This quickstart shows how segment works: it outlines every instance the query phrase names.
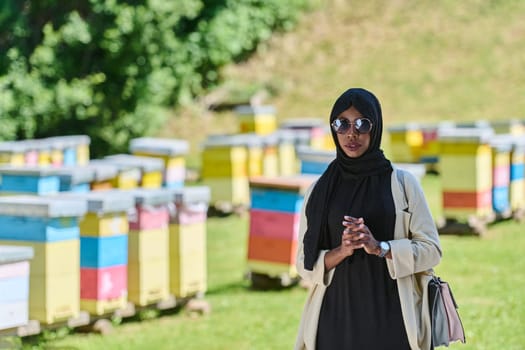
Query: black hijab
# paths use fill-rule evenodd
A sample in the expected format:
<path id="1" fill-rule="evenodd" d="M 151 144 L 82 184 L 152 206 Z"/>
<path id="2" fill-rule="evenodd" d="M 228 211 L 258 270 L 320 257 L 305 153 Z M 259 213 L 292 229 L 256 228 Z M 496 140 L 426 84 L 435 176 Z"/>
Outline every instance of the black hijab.
<path id="1" fill-rule="evenodd" d="M 352 158 L 347 156 L 338 141 L 336 133 L 331 129 L 332 137 L 336 146 L 336 157 L 329 165 L 325 171 L 320 177 L 312 191 L 306 206 L 307 228 L 303 239 L 304 249 L 304 268 L 312 271 L 320 250 L 329 248 L 328 239 L 327 208 L 335 186 L 340 177 L 357 180 L 361 178 L 387 173 L 393 171 L 390 161 L 386 159 L 380 147 L 383 127 L 381 107 L 377 98 L 370 92 L 361 88 L 351 88 L 346 91 L 335 101 L 330 114 L 330 123 L 344 111 L 353 106 L 365 117 L 369 118 L 373 123 L 369 148 L 360 157 Z"/>

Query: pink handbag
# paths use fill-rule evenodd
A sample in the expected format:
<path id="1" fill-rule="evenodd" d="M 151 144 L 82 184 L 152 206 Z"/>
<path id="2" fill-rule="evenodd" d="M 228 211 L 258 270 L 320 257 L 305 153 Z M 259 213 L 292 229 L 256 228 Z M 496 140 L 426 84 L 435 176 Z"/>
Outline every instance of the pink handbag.
<path id="1" fill-rule="evenodd" d="M 466 342 L 463 326 L 457 309 L 458 307 L 453 296 L 452 292 L 448 283 L 433 275 L 428 285 L 430 314 L 432 327 L 432 342 L 433 346 L 448 346 L 450 342 L 459 341 Z"/>

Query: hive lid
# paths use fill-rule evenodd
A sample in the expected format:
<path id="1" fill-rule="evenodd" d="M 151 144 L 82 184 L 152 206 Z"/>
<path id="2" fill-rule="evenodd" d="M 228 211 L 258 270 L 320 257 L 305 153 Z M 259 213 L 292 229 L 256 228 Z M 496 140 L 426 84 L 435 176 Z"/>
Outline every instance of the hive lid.
<path id="1" fill-rule="evenodd" d="M 209 186 L 186 186 L 184 187 L 171 190 L 172 194 L 173 201 L 176 203 L 189 204 L 187 203 L 203 202 L 210 203 L 211 193 Z"/>
<path id="2" fill-rule="evenodd" d="M 479 128 L 475 127 L 471 128 L 443 128 L 438 130 L 438 140 L 446 142 L 469 142 L 488 143 L 490 139 L 494 134 L 493 128 Z"/>
<path id="3" fill-rule="evenodd" d="M 160 189 L 138 188 L 136 189 L 126 190 L 122 192 L 129 193 L 133 197 L 136 205 L 146 206 L 148 205 L 155 206 L 168 204 L 172 202 L 172 196 L 170 191 L 164 188 Z"/>
<path id="4" fill-rule="evenodd" d="M 96 172 L 93 167 L 83 166 L 65 166 L 63 167 L 56 168 L 57 173 L 61 180 L 65 180 L 69 181 L 73 184 L 86 183 L 92 182 L 96 176 Z"/>
<path id="5" fill-rule="evenodd" d="M 48 176 L 59 176 L 59 171 L 55 168 L 50 168 L 34 166 L 18 166 L 7 165 L 3 166 L 0 166 L 0 174 L 12 175 L 33 176 L 37 176 L 41 177 Z"/>
<path id="6" fill-rule="evenodd" d="M 13 263 L 21 261 L 26 261 L 32 259 L 34 256 L 34 252 L 32 247 L 18 246 L 10 246 L 0 245 L 0 265 L 5 264 Z"/>
<path id="7" fill-rule="evenodd" d="M 235 108 L 234 112 L 241 115 L 252 115 L 271 114 L 275 114 L 276 108 L 273 106 L 268 105 L 264 106 L 256 106 L 246 105 L 242 105 Z"/>
<path id="8" fill-rule="evenodd" d="M 308 160 L 322 162 L 331 162 L 336 156 L 336 152 L 332 150 L 324 150 L 316 149 L 308 146 L 298 145 L 296 151 L 297 155 L 300 160 Z"/>
<path id="9" fill-rule="evenodd" d="M 106 191 L 96 191 L 85 193 L 77 193 L 73 192 L 67 193 L 61 193 L 60 196 L 66 198 L 84 200 L 87 204 L 87 211 L 93 213 L 104 213 L 125 212 L 134 207 L 135 203 L 134 197 L 126 191 L 116 190 L 110 190 Z"/>
<path id="10" fill-rule="evenodd" d="M 309 187 L 319 178 L 319 176 L 311 175 L 295 175 L 291 176 L 279 176 L 271 177 L 263 176 L 251 177 L 249 181 L 250 187 L 265 188 L 288 190 L 296 191 L 302 194 L 304 194 Z"/>
<path id="11" fill-rule="evenodd" d="M 22 153 L 26 151 L 27 149 L 27 144 L 21 143 L 23 142 L 11 141 L 3 141 L 5 142 L 0 142 L 0 153 Z"/>
<path id="12" fill-rule="evenodd" d="M 96 160 L 90 160 L 88 164 L 85 167 L 89 169 L 93 169 L 94 173 L 94 181 L 103 181 L 115 178 L 118 175 L 119 169 L 116 165 L 109 162 Z"/>
<path id="13" fill-rule="evenodd" d="M 130 141 L 130 152 L 135 153 L 143 153 L 165 155 L 171 156 L 188 154 L 189 149 L 189 145 L 188 141 L 179 139 L 156 138 L 146 137 L 136 138 Z"/>
<path id="14" fill-rule="evenodd" d="M 104 159 L 119 166 L 127 166 L 140 168 L 144 172 L 158 171 L 162 171 L 164 168 L 164 161 L 161 159 L 152 157 L 131 155 L 129 154 L 117 154 L 106 156 Z"/>
<path id="15" fill-rule="evenodd" d="M 39 196 L 16 195 L 10 196 L 0 197 L 0 215 L 35 217 L 79 217 L 84 216 L 87 210 L 87 204 L 84 200 L 74 199 L 67 199 L 56 196 Z"/>

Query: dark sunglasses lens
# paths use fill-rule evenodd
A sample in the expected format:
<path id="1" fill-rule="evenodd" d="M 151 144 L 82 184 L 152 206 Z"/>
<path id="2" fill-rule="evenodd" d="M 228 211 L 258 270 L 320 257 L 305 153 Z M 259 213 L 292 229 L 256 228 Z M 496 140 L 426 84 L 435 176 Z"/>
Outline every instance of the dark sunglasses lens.
<path id="1" fill-rule="evenodd" d="M 355 121 L 356 130 L 361 133 L 366 133 L 370 132 L 371 128 L 371 121 L 365 118 L 360 118 Z"/>
<path id="2" fill-rule="evenodd" d="M 346 119 L 335 119 L 333 123 L 332 122 L 332 126 L 335 132 L 340 133 L 346 133 L 350 126 L 350 124 L 348 120 Z"/>

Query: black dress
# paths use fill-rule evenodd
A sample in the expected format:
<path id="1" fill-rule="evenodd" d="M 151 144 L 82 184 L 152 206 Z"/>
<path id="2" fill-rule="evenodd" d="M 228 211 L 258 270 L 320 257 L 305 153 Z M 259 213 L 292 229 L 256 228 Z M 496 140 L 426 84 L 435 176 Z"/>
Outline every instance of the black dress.
<path id="1" fill-rule="evenodd" d="M 399 350 L 410 349 L 403 321 L 396 281 L 391 279 L 387 269 L 385 258 L 367 254 L 363 249 L 359 249 L 350 257 L 342 261 L 335 269 L 333 279 L 326 291 L 320 313 L 316 345 L 317 350 L 353 349 L 360 350 L 369 350 L 392 349 Z M 328 221 L 329 243 L 332 248 L 339 246 L 341 241 L 343 215 L 348 214 L 355 217 L 363 217 L 377 241 L 393 239 L 395 212 L 390 183 L 390 173 L 357 179 L 348 179 L 340 178 L 331 199 L 328 211 Z"/>

